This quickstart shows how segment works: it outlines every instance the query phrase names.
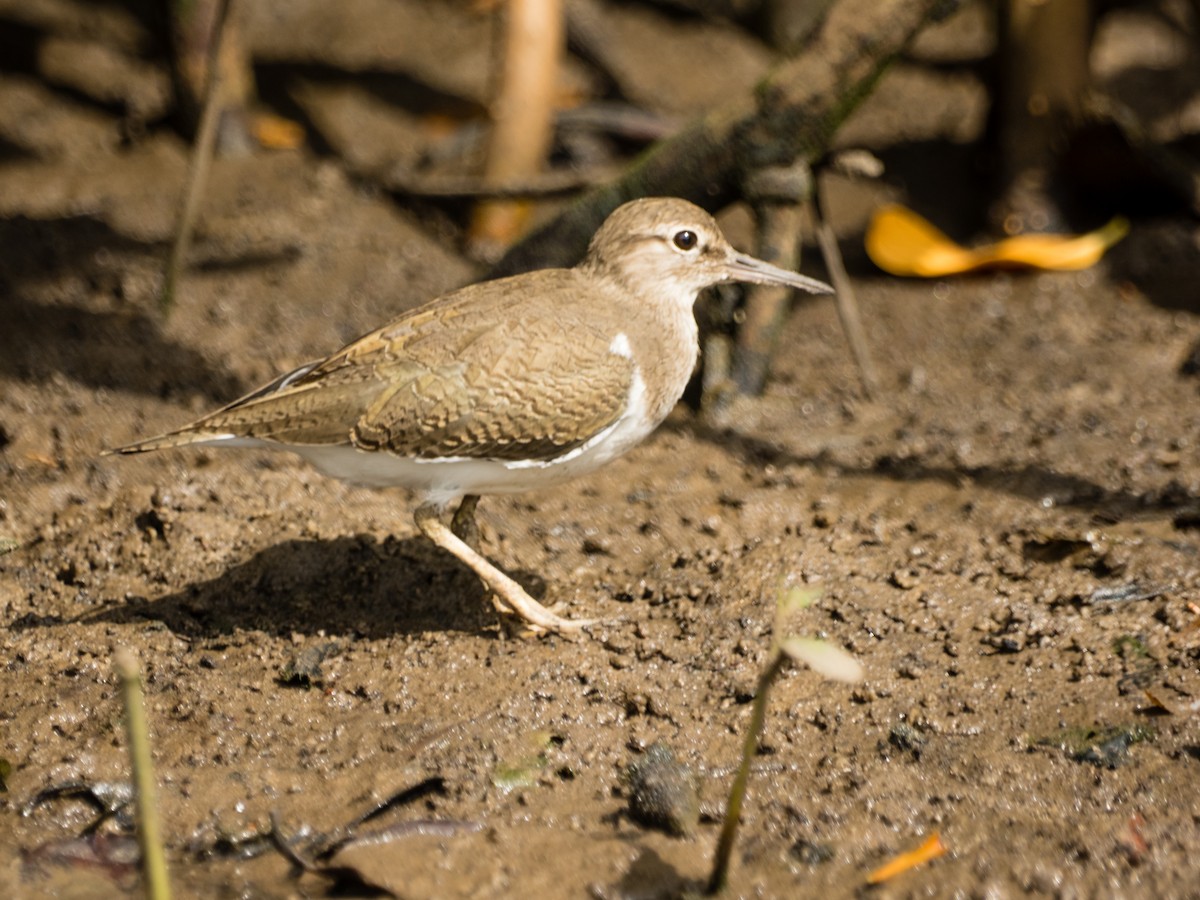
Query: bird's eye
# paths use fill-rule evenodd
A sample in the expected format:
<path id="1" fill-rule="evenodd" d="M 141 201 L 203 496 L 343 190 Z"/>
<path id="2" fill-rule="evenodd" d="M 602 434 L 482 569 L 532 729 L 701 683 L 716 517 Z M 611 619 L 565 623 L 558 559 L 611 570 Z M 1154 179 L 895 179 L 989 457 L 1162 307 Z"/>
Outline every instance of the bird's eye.
<path id="1" fill-rule="evenodd" d="M 679 249 L 684 251 L 688 251 L 696 247 L 698 243 L 698 237 L 695 232 L 688 230 L 681 230 L 674 234 L 672 240 L 673 244 Z"/>

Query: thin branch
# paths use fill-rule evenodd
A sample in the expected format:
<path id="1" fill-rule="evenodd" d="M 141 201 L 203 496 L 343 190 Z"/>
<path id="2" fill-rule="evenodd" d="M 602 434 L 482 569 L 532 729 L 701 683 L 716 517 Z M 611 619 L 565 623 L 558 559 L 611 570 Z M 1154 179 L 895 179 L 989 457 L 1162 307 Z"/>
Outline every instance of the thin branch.
<path id="1" fill-rule="evenodd" d="M 836 306 L 841 324 L 859 371 L 861 385 L 865 396 L 869 401 L 879 396 L 879 379 L 864 327 L 856 293 L 847 272 L 837 239 L 825 214 L 818 184 L 813 193 L 813 207 L 816 237 L 834 289 Z"/>
<path id="2" fill-rule="evenodd" d="M 166 315 L 173 306 L 175 295 L 194 227 L 200 201 L 208 180 L 223 103 L 223 82 L 222 67 L 219 63 L 222 45 L 232 17 L 230 12 L 236 0 L 218 0 L 213 23 L 213 36 L 209 46 L 207 91 L 198 131 L 189 164 L 189 174 L 184 203 L 165 273 L 163 288 L 160 297 L 160 309 Z"/>
<path id="3" fill-rule="evenodd" d="M 473 176 L 445 175 L 426 175 L 397 169 L 378 177 L 378 182 L 388 190 L 413 197 L 447 198 L 477 198 L 510 199 L 548 197 L 572 193 L 605 182 L 619 173 L 615 167 L 598 167 L 585 170 L 562 169 L 498 181 L 489 181 Z"/>

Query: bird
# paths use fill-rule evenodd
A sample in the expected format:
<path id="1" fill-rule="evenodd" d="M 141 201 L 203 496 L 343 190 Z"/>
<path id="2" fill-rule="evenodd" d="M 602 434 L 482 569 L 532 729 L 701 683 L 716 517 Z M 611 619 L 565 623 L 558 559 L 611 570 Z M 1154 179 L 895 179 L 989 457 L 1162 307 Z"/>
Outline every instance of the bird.
<path id="1" fill-rule="evenodd" d="M 124 455 L 187 446 L 267 448 L 292 452 L 327 475 L 370 487 L 404 487 L 418 495 L 413 520 L 422 534 L 470 568 L 482 580 L 498 610 L 516 615 L 532 633 L 575 634 L 595 621 L 567 618 L 542 605 L 483 555 L 474 513 L 480 496 L 520 492 L 558 484 L 593 471 L 639 444 L 662 422 L 685 391 L 699 357 L 698 329 L 693 307 L 701 290 L 726 282 L 784 285 L 812 293 L 833 293 L 829 285 L 734 250 L 711 215 L 688 201 L 669 196 L 626 201 L 606 218 L 575 267 L 544 269 L 462 287 L 407 311 L 327 357 L 302 365 L 223 407 L 173 431 L 106 451 Z M 444 516 L 456 502 L 458 506 L 448 526 Z"/>

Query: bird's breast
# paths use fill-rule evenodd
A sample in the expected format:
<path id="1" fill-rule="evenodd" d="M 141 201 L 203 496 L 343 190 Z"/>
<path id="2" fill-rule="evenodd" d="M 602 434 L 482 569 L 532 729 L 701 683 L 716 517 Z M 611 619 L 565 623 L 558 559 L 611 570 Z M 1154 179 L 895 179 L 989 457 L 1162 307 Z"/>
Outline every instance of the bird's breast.
<path id="1" fill-rule="evenodd" d="M 695 370 L 699 353 L 697 324 L 690 309 L 652 323 L 633 322 L 625 332 L 630 345 L 632 360 L 642 381 L 644 393 L 644 417 L 648 424 L 647 433 L 663 421 L 680 399 Z"/>

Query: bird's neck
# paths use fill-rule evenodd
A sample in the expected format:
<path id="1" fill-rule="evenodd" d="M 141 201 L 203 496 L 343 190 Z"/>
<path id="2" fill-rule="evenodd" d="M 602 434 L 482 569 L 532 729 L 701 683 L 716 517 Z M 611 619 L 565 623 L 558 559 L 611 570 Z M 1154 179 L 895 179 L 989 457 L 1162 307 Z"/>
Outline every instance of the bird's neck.
<path id="1" fill-rule="evenodd" d="M 698 293 L 698 288 L 692 279 L 682 278 L 665 266 L 662 254 L 649 252 L 645 245 L 635 242 L 593 249 L 579 265 L 579 269 L 587 278 L 608 283 L 625 291 L 644 307 L 670 307 L 690 316 Z"/>
<path id="2" fill-rule="evenodd" d="M 699 353 L 698 328 L 693 308 L 698 292 L 693 288 L 657 283 L 651 288 L 630 283 L 631 279 L 602 279 L 606 284 L 613 320 L 627 339 L 647 391 L 647 415 L 656 423 L 662 421 L 680 398 L 694 371 Z"/>

